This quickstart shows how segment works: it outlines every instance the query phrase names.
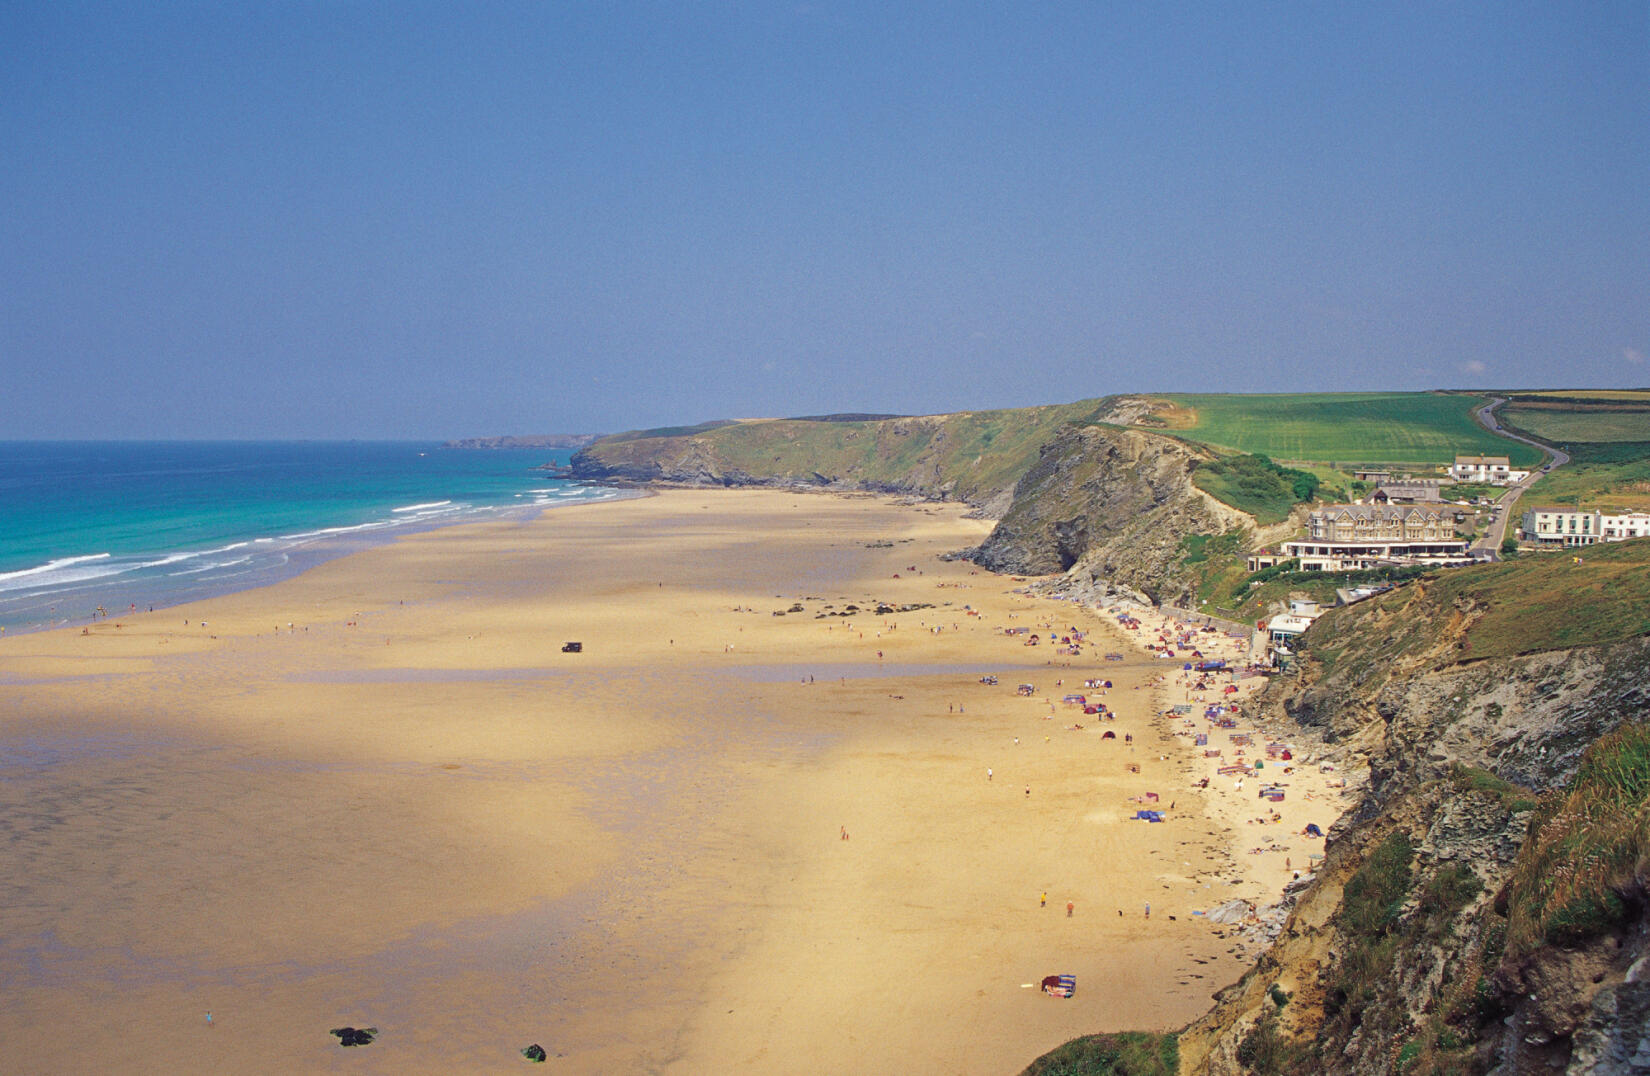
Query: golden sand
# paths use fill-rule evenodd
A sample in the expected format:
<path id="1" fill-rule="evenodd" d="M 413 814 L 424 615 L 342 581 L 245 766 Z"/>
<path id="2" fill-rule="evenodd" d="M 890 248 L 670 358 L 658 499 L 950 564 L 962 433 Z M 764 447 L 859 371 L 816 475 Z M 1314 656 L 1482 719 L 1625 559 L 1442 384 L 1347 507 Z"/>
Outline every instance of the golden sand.
<path id="1" fill-rule="evenodd" d="M 1247 793 L 1190 790 L 1207 761 L 1157 708 L 1180 687 L 1141 688 L 1165 669 L 1091 611 L 1014 593 L 1017 583 L 935 555 L 979 542 L 989 528 L 955 507 L 757 491 L 683 492 L 551 511 L 533 521 L 440 529 L 326 564 L 279 585 L 117 622 L 0 640 L 0 850 L 0 1041 L 6 1072 L 492 1072 L 523 1064 L 519 1048 L 541 1042 L 560 1073 L 1010 1073 L 1078 1033 L 1183 1025 L 1242 970 L 1231 941 L 1191 914 L 1236 895 L 1274 898 L 1284 876 L 1278 858 L 1246 855 L 1260 828 Z M 1077 658 L 1001 633 L 1040 623 L 1102 634 Z M 1059 700 L 1088 676 L 1111 677 L 1115 721 L 1098 722 Z M 1127 821 L 1147 790 L 1177 805 L 1164 825 Z M 1063 1001 L 1026 986 L 1058 972 L 1077 975 L 1077 995 Z M 345 1050 L 329 1028 L 376 1025 L 373 1045 Z M 877 603 L 931 607 L 877 616 Z"/>

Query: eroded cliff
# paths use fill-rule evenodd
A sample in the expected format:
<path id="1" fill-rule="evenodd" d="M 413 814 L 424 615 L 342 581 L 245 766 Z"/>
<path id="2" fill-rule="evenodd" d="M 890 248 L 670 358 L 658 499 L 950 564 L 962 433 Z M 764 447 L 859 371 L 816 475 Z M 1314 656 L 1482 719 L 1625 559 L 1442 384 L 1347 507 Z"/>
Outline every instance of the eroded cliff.
<path id="1" fill-rule="evenodd" d="M 1182 1073 L 1641 1073 L 1650 1071 L 1650 979 L 1645 912 L 1650 871 L 1650 612 L 1645 603 L 1650 541 L 1590 550 L 1582 560 L 1558 555 L 1452 574 L 1322 618 L 1308 634 L 1302 671 L 1271 686 L 1261 704 L 1322 730 L 1347 765 L 1366 764 L 1370 775 L 1357 805 L 1331 831 L 1327 856 L 1313 883 L 1299 893 L 1282 931 L 1251 973 L 1220 995 L 1213 1010 L 1180 1036 Z"/>
<path id="2" fill-rule="evenodd" d="M 910 418 L 841 421 L 776 420 L 604 439 L 573 457 L 573 477 L 589 481 L 704 486 L 759 486 L 870 491 L 968 502 L 999 524 L 970 558 L 993 571 L 1044 575 L 1069 571 L 1068 590 L 1087 594 L 1110 591 L 1172 604 L 1188 601 L 1194 584 L 1187 566 L 1186 537 L 1252 530 L 1254 520 L 1200 490 L 1190 480 L 1197 466 L 1214 458 L 1209 452 L 1163 434 L 1090 423 L 1098 403 Z"/>
<path id="3" fill-rule="evenodd" d="M 1186 536 L 1209 535 L 1251 526 L 1252 520 L 1194 487 L 1190 476 L 1199 464 L 1212 458 L 1208 453 L 1171 437 L 1115 427 L 1069 427 L 1042 448 L 1037 461 L 1018 482 L 1009 508 L 973 559 L 993 571 L 1044 575 L 1066 571 L 1071 585 L 1134 592 L 1158 603 L 1185 604 L 1194 584 L 1186 566 Z"/>

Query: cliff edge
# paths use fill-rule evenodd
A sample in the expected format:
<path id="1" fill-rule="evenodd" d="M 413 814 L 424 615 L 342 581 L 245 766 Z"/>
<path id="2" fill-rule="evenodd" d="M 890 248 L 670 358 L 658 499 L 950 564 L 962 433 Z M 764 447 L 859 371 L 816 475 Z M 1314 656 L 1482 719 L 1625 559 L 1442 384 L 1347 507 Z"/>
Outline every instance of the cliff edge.
<path id="1" fill-rule="evenodd" d="M 1368 767 L 1358 804 L 1331 829 L 1326 858 L 1311 883 L 1290 894 L 1283 929 L 1249 974 L 1219 995 L 1213 1010 L 1179 1036 L 1181 1073 L 1585 1073 L 1615 1076 L 1650 1071 L 1650 727 L 1650 540 L 1454 572 L 1321 617 L 1304 638 L 1306 657 L 1297 675 L 1274 682 L 1259 704 L 1322 731 L 1347 767 Z"/>

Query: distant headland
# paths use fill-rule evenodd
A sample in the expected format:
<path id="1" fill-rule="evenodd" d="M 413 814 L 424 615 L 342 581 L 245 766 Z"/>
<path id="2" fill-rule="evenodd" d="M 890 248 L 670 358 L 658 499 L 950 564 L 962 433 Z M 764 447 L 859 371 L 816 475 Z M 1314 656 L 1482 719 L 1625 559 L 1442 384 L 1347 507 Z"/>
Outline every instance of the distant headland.
<path id="1" fill-rule="evenodd" d="M 466 438 L 447 441 L 441 447 L 449 449 L 580 449 L 599 439 L 603 434 L 544 434 L 540 435 L 518 435 Z"/>

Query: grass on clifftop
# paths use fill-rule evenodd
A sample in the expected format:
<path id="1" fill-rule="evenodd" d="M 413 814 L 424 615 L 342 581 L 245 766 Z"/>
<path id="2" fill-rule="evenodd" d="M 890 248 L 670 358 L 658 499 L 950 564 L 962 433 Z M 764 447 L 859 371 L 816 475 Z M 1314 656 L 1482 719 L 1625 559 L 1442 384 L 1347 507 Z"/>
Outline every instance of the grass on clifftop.
<path id="1" fill-rule="evenodd" d="M 1283 460 L 1426 465 L 1449 465 L 1457 454 L 1508 455 L 1515 466 L 1540 462 L 1545 457 L 1537 448 L 1496 436 L 1477 424 L 1470 413 L 1488 397 L 1426 393 L 1340 393 L 1332 394 L 1211 395 L 1171 394 L 1164 396 L 1185 419 L 1167 424 L 1177 436 L 1242 452 L 1257 453 Z"/>
<path id="2" fill-rule="evenodd" d="M 1643 539 L 1526 556 L 1509 562 L 1444 572 L 1368 601 L 1326 613 L 1303 638 L 1312 655 L 1331 671 L 1346 657 L 1387 665 L 1400 658 L 1414 658 L 1439 646 L 1441 630 L 1458 627 L 1459 638 L 1447 650 L 1436 653 L 1429 663 L 1440 668 L 1460 661 L 1500 657 L 1614 642 L 1650 634 L 1650 540 Z"/>

